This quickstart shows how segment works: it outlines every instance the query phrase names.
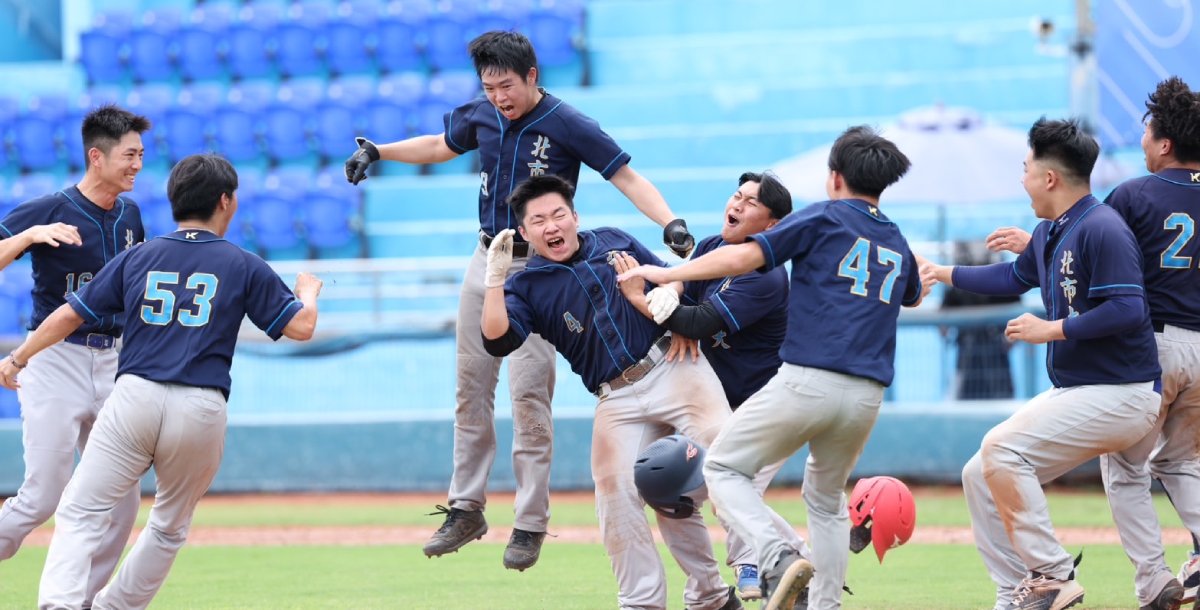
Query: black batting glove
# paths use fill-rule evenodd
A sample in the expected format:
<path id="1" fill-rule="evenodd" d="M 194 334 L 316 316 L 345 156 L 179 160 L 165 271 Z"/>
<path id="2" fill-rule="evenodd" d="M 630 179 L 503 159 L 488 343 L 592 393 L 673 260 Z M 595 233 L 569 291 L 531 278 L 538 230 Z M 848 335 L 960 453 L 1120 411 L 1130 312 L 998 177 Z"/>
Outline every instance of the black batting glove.
<path id="1" fill-rule="evenodd" d="M 380 160 L 380 154 L 375 144 L 366 138 L 356 137 L 355 141 L 359 147 L 345 162 L 345 172 L 348 182 L 356 185 L 367 177 L 367 171 L 371 163 Z"/>
<path id="2" fill-rule="evenodd" d="M 685 221 L 680 218 L 676 218 L 668 223 L 664 228 L 663 235 L 664 244 L 670 248 L 675 254 L 682 258 L 687 258 L 695 246 L 695 241 L 693 235 L 689 232 Z"/>

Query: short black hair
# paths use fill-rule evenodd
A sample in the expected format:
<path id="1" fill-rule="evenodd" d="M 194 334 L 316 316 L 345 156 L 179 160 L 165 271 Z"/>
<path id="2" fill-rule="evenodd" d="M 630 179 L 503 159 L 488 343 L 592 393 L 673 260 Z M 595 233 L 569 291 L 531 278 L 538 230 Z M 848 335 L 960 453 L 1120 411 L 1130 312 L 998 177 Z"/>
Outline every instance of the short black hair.
<path id="1" fill-rule="evenodd" d="M 482 77 L 484 73 L 498 74 L 511 70 L 524 80 L 531 68 L 537 67 L 537 57 L 531 41 L 520 33 L 509 31 L 489 31 L 473 39 L 467 47 L 478 76 Z"/>
<path id="2" fill-rule="evenodd" d="M 759 184 L 759 194 L 757 198 L 771 213 L 771 218 L 781 219 L 790 213 L 793 207 L 791 194 L 774 173 L 766 171 L 760 173 L 746 172 L 741 175 L 738 182 L 739 187 L 747 182 L 754 182 Z"/>
<path id="3" fill-rule="evenodd" d="M 1090 183 L 1090 176 L 1100 152 L 1100 146 L 1086 127 L 1077 119 L 1050 120 L 1045 117 L 1040 117 L 1029 130 L 1028 143 L 1034 159 L 1040 161 L 1049 161 L 1056 165 L 1067 181 L 1077 185 L 1085 185 Z"/>
<path id="4" fill-rule="evenodd" d="M 92 148 L 97 148 L 107 155 L 123 136 L 131 132 L 141 134 L 150 129 L 151 123 L 146 117 L 138 115 L 112 104 L 108 104 L 99 107 L 87 114 L 82 121 L 81 133 L 85 155 L 85 168 L 91 164 L 86 152 Z"/>
<path id="5" fill-rule="evenodd" d="M 231 164 L 221 156 L 213 153 L 190 155 L 178 162 L 171 170 L 167 185 L 167 195 L 171 204 L 172 214 L 175 221 L 195 220 L 206 221 L 211 219 L 216 210 L 222 194 L 232 197 L 238 186 L 238 176 Z"/>
<path id="6" fill-rule="evenodd" d="M 878 198 L 884 189 L 898 181 L 911 168 L 911 162 L 894 143 L 881 136 L 871 127 L 864 125 L 849 127 L 833 144 L 828 159 L 828 168 L 841 174 L 849 190 L 856 194 Z"/>
<path id="7" fill-rule="evenodd" d="M 1147 111 L 1144 116 L 1150 118 L 1149 127 L 1154 138 L 1171 140 L 1174 150 L 1174 155 L 1177 160 L 1185 162 L 1200 162 L 1200 94 L 1191 91 L 1188 85 L 1176 75 L 1158 83 L 1155 91 L 1150 94 L 1146 103 Z"/>
<path id="8" fill-rule="evenodd" d="M 562 196 L 570 210 L 574 211 L 573 195 L 575 187 L 567 180 L 555 175 L 546 174 L 531 177 L 517 186 L 506 200 L 508 204 L 517 218 L 518 224 L 523 225 L 526 207 L 529 201 L 547 194 L 556 193 Z"/>

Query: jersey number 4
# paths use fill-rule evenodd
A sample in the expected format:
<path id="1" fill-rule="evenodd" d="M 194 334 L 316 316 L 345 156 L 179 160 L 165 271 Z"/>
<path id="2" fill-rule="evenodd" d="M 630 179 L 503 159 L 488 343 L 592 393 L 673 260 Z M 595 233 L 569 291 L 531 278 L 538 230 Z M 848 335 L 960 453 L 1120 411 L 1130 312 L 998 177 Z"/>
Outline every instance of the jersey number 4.
<path id="1" fill-rule="evenodd" d="M 838 268 L 838 276 L 853 280 L 849 291 L 856 296 L 867 297 L 871 275 L 870 269 L 872 244 L 869 240 L 859 237 L 841 261 Z M 875 246 L 877 262 L 891 267 L 884 279 L 878 295 L 879 300 L 885 303 L 890 303 L 895 282 L 902 267 L 903 258 L 901 254 L 883 247 Z"/>
<path id="2" fill-rule="evenodd" d="M 189 276 L 183 286 L 188 290 L 196 291 L 192 303 L 194 309 L 180 307 L 176 316 L 176 295 L 172 288 L 179 285 L 179 274 L 175 272 L 166 272 L 152 271 L 147 274 L 146 287 L 144 299 L 147 303 L 141 307 L 140 317 L 147 324 L 166 325 L 176 318 L 182 326 L 196 327 L 208 324 L 211 314 L 211 300 L 216 294 L 218 279 L 215 275 L 207 273 L 196 273 Z"/>

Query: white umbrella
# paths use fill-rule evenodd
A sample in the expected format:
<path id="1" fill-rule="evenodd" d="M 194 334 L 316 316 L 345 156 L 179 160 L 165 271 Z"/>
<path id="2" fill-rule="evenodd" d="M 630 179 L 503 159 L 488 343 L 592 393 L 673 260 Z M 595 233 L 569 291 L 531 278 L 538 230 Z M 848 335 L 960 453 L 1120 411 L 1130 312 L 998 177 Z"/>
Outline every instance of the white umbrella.
<path id="1" fill-rule="evenodd" d="M 894 142 L 911 161 L 912 167 L 901 180 L 886 190 L 881 199 L 882 203 L 967 204 L 1028 201 L 1028 197 L 1021 184 L 1022 164 L 1027 153 L 1027 131 L 988 123 L 971 109 L 939 106 L 917 108 L 901 114 L 896 122 L 881 129 L 880 134 Z M 826 200 L 825 185 L 830 144 L 777 163 L 774 170 L 796 199 L 803 201 Z M 1116 175 L 1127 177 L 1129 173 L 1103 157 L 1093 175 L 1115 184 Z"/>

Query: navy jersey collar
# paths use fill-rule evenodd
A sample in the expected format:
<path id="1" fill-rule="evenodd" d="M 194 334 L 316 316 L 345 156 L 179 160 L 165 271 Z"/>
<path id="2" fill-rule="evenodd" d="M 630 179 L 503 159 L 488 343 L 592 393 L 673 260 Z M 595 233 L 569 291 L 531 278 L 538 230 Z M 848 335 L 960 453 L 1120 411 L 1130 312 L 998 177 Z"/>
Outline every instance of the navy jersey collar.
<path id="1" fill-rule="evenodd" d="M 542 97 L 539 101 L 528 113 L 514 121 L 509 122 L 500 114 L 501 119 L 508 122 L 509 128 L 522 126 L 540 118 L 556 108 L 558 100 L 543 88 L 539 87 Z"/>
<path id="2" fill-rule="evenodd" d="M 1051 223 L 1050 230 L 1051 235 L 1057 234 L 1080 218 L 1092 207 L 1101 204 L 1093 195 L 1089 193 L 1073 204 L 1070 208 Z"/>
<path id="3" fill-rule="evenodd" d="M 1158 178 L 1175 184 L 1200 188 L 1200 169 L 1178 168 L 1166 168 L 1152 175 Z"/>
<path id="4" fill-rule="evenodd" d="M 181 241 L 201 243 L 221 240 L 223 238 L 208 230 L 204 229 L 179 229 L 165 236 L 167 237 Z"/>
<path id="5" fill-rule="evenodd" d="M 875 220 L 879 222 L 890 223 L 890 221 L 877 204 L 872 204 L 864 200 L 851 198 L 853 199 L 842 199 L 834 200 L 834 202 L 847 205 Z"/>

